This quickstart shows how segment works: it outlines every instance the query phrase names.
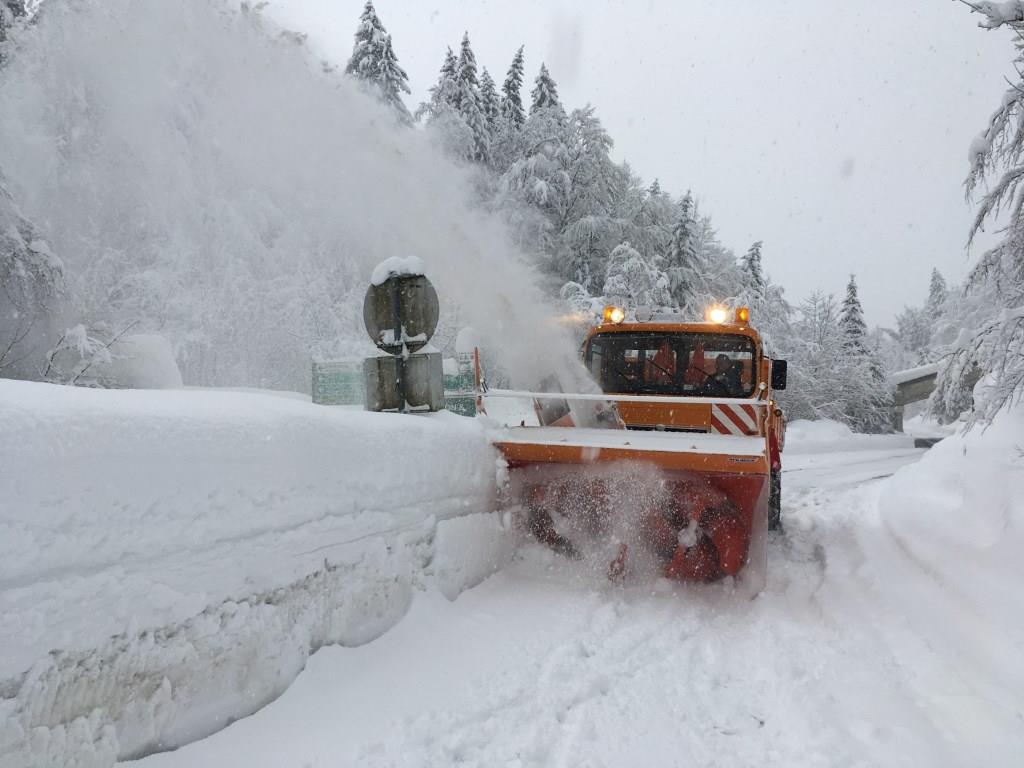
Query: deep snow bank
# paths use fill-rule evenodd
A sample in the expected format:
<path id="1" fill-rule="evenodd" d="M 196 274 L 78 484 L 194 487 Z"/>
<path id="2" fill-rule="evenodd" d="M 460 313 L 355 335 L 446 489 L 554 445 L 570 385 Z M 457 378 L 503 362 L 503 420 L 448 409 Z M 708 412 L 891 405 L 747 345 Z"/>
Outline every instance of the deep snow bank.
<path id="1" fill-rule="evenodd" d="M 949 725 L 964 723 L 963 702 L 978 697 L 998 706 L 1002 717 L 967 723 L 980 742 L 1021 728 L 1024 714 L 1024 602 L 1024 557 L 1024 407 L 998 415 L 990 427 L 948 437 L 929 451 L 918 464 L 901 470 L 881 488 L 879 503 L 881 523 L 914 568 L 906 574 L 896 574 L 890 586 L 912 596 L 906 620 L 949 660 L 948 667 L 935 669 L 920 683 L 937 687 L 944 695 Z"/>
<path id="2" fill-rule="evenodd" d="M 258 708 L 288 685 L 311 651 L 327 643 L 366 643 L 403 615 L 415 585 L 429 578 L 450 597 L 493 570 L 503 558 L 506 535 L 493 514 L 442 523 L 437 521 L 493 509 L 495 456 L 476 422 L 446 413 L 413 417 L 335 409 L 254 393 L 195 391 L 100 391 L 0 380 L 0 693 L 0 761 L 4 766 L 60 763 L 74 756 L 83 765 L 106 765 L 121 757 L 198 738 Z"/>

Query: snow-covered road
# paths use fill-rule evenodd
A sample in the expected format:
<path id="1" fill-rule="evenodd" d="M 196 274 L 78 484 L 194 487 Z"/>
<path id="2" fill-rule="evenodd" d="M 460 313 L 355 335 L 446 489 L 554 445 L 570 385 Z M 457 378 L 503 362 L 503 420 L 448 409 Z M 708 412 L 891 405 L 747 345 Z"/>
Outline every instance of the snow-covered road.
<path id="1" fill-rule="evenodd" d="M 900 468 L 919 459 L 924 450 L 910 447 L 897 447 L 863 451 L 840 451 L 820 454 L 787 456 L 784 478 L 786 492 L 814 489 L 834 489 L 847 488 L 888 477 Z"/>
<path id="2" fill-rule="evenodd" d="M 1001 701 L 945 657 L 946 640 L 934 615 L 922 625 L 915 605 L 941 598 L 940 586 L 908 556 L 878 515 L 879 479 L 918 459 L 922 452 L 890 445 L 864 450 L 809 451 L 788 457 L 786 533 L 771 542 L 768 589 L 752 602 L 713 588 L 695 588 L 666 584 L 618 588 L 536 547 L 527 547 L 515 564 L 451 602 L 429 591 L 419 596 L 400 624 L 375 642 L 356 648 L 324 647 L 279 701 L 206 740 L 141 762 L 147 768 L 250 766 L 575 766 L 898 766 L 1011 765 L 1010 756 L 1024 754 L 1024 724 L 1010 697 Z"/>
<path id="3" fill-rule="evenodd" d="M 1024 412 L 920 452 L 906 436 L 864 437 L 833 423 L 793 423 L 785 455 L 784 533 L 770 541 L 767 588 L 752 601 L 723 586 L 696 587 L 636 578 L 614 586 L 594 564 L 568 562 L 528 541 L 515 550 L 516 535 L 493 510 L 499 469 L 479 423 L 449 414 L 418 418 L 335 410 L 256 393 L 108 392 L 9 382 L 0 385 L 0 487 L 18 503 L 0 509 L 0 766 L 108 768 L 116 761 L 186 745 L 139 761 L 143 768 L 250 766 L 723 766 L 1015 766 L 1024 752 L 1024 557 L 1024 469 L 1019 444 Z M 380 467 L 403 465 L 403 482 L 391 482 Z"/>

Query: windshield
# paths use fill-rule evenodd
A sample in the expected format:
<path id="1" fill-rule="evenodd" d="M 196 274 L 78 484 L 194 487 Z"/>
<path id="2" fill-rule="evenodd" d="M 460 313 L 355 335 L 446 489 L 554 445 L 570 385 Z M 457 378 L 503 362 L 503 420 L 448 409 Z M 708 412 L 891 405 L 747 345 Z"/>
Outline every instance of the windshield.
<path id="1" fill-rule="evenodd" d="M 641 332 L 598 334 L 591 338 L 586 351 L 586 364 L 604 392 L 622 394 L 647 394 L 720 397 L 748 397 L 753 394 L 755 385 L 754 366 L 756 351 L 754 342 L 746 336 L 727 334 Z"/>

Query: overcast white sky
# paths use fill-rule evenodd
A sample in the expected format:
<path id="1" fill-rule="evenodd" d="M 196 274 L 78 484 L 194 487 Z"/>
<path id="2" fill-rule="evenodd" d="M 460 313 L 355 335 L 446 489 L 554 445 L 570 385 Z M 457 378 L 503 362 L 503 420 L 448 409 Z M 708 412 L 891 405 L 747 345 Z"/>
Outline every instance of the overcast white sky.
<path id="1" fill-rule="evenodd" d="M 615 153 L 648 181 L 656 177 L 674 194 L 692 188 L 728 245 L 740 253 L 755 239 L 764 239 L 766 268 L 794 302 L 816 288 L 842 295 L 850 272 L 856 272 L 869 323 L 889 324 L 905 303 L 922 303 L 932 265 L 958 281 L 972 262 L 963 249 L 971 213 L 962 196 L 968 146 L 1004 92 L 1013 52 L 1009 33 L 981 31 L 965 6 L 952 0 L 767 0 L 614 2 L 601 0 L 376 0 L 375 4 L 412 82 L 412 109 L 435 80 L 447 44 L 455 49 L 467 29 L 478 61 L 500 83 L 517 46 L 526 44 L 528 91 L 541 61 L 547 62 L 567 108 L 593 103 L 616 143 Z M 352 37 L 364 0 L 273 0 L 268 10 L 289 27 L 307 32 L 315 51 L 343 63 L 351 52 Z"/>

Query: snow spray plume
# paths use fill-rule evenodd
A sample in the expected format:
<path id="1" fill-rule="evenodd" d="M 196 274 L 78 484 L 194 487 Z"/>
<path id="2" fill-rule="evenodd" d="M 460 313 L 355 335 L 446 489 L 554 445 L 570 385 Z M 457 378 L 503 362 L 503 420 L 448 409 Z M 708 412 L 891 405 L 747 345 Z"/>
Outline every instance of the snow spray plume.
<path id="1" fill-rule="evenodd" d="M 620 555 L 622 545 L 626 546 L 625 572 L 621 576 L 621 582 L 627 584 L 649 584 L 664 574 L 665 564 L 654 552 L 648 533 L 650 516 L 664 512 L 670 506 L 673 490 L 668 477 L 656 467 L 640 462 L 618 462 L 575 466 L 570 474 L 557 467 L 540 469 L 530 476 L 530 481 L 542 484 L 546 489 L 547 508 L 556 531 L 570 540 L 582 557 L 580 561 L 552 560 L 566 577 L 593 586 L 608 585 L 611 563 Z"/>
<path id="2" fill-rule="evenodd" d="M 251 11 L 235 12 L 216 0 L 54 0 L 0 77 L 0 161 L 28 215 L 35 218 L 67 265 L 69 280 L 89 320 L 106 320 L 116 327 L 138 319 L 140 330 L 158 330 L 174 343 L 188 383 L 306 387 L 310 353 L 332 354 L 346 347 L 366 351 L 360 306 L 373 266 L 389 256 L 420 256 L 441 297 L 458 305 L 460 324 L 474 326 L 480 342 L 519 385 L 528 385 L 561 368 L 578 368 L 570 342 L 552 323 L 532 273 L 498 221 L 473 209 L 467 176 L 433 149 L 422 132 L 395 127 L 390 113 L 340 75 L 321 72 L 303 47 Z"/>

